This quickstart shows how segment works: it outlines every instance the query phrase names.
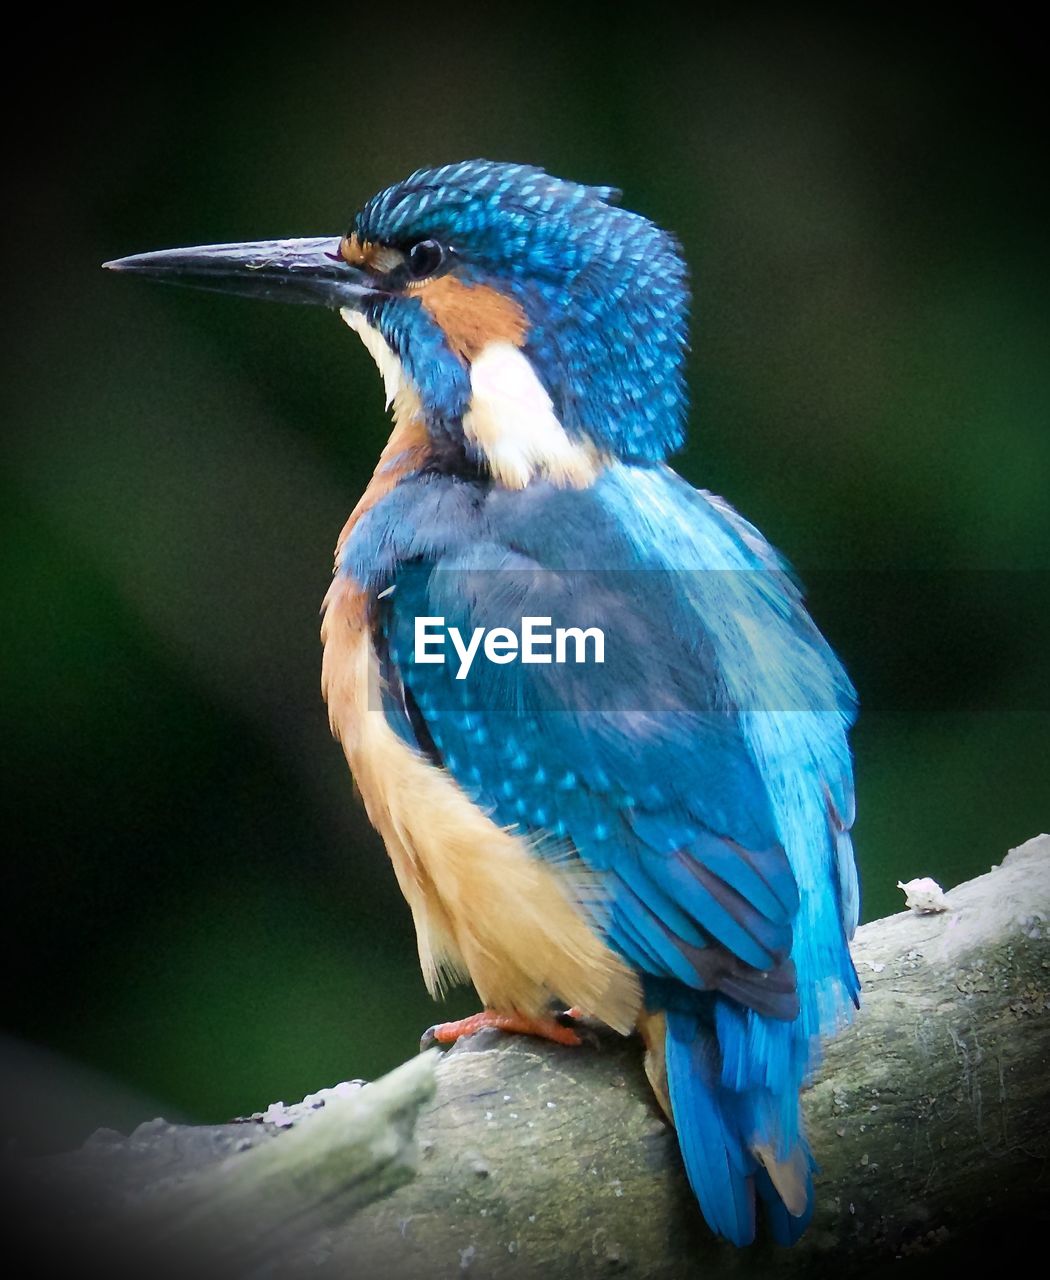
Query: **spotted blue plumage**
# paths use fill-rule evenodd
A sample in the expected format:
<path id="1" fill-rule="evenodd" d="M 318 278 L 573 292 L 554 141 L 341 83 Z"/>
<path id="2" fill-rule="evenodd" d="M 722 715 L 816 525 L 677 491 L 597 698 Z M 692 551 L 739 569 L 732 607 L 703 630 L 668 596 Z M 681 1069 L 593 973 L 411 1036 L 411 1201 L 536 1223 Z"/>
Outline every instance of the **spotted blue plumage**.
<path id="1" fill-rule="evenodd" d="M 530 323 L 524 349 L 551 394 L 559 420 L 571 435 L 588 439 L 624 457 L 640 460 L 662 459 L 683 443 L 686 404 L 682 371 L 688 299 L 684 266 L 675 239 L 645 218 L 609 203 L 619 195 L 612 188 L 587 186 L 559 179 L 531 166 L 474 161 L 419 171 L 368 201 L 352 224 L 359 238 L 406 248 L 423 239 L 438 239 L 458 254 L 457 275 L 466 282 L 492 285 L 521 303 Z M 445 363 L 439 368 L 415 351 L 404 330 L 411 325 L 418 340 L 428 324 L 417 303 L 410 317 L 402 300 L 373 302 L 368 315 L 406 359 L 429 414 L 442 430 L 448 430 L 450 388 L 464 388 L 463 375 Z"/>
<path id="2" fill-rule="evenodd" d="M 327 621 L 326 668 L 335 728 L 355 741 L 350 763 L 384 811 L 390 752 L 368 755 L 355 674 L 339 669 L 372 646 L 382 672 L 380 711 L 393 731 L 497 822 L 524 836 L 519 855 L 578 862 L 589 874 L 573 877 L 591 925 L 638 973 L 648 1010 L 647 1033 L 665 1056 L 667 1091 L 687 1173 L 710 1227 L 740 1245 L 754 1238 L 756 1201 L 777 1240 L 794 1240 L 812 1212 L 812 1161 L 799 1125 L 798 1090 L 816 1060 L 820 1039 L 847 1014 L 859 991 L 847 944 L 857 918 L 858 890 L 851 841 L 853 782 L 847 739 L 855 697 L 841 666 L 809 618 L 792 576 L 762 536 L 720 499 L 694 490 L 665 465 L 684 429 L 685 269 L 673 239 L 640 215 L 618 208 L 613 190 L 563 181 L 530 166 L 474 161 L 422 170 L 366 202 L 338 254 L 327 238 L 200 247 L 125 258 L 110 266 L 237 293 L 338 307 L 368 343 L 397 399 L 398 431 L 348 529 Z M 454 666 L 419 663 L 414 622 L 436 616 L 465 634 L 534 617 L 605 632 L 606 663 L 587 666 L 478 662 L 459 680 Z M 493 902 L 468 903 L 470 881 L 451 872 L 456 889 L 432 904 L 463 937 Z M 472 970 L 479 976 L 497 948 L 487 940 Z M 405 856 L 400 829 L 386 832 L 394 858 Z M 543 981 L 561 981 L 554 962 Z"/>
<path id="3" fill-rule="evenodd" d="M 469 372 L 413 297 L 374 297 L 366 312 L 400 358 L 420 397 L 434 453 L 359 520 L 344 548 L 339 568 L 375 602 L 370 626 L 385 678 L 383 711 L 394 730 L 452 776 L 478 807 L 529 837 L 539 857 L 578 859 L 600 882 L 591 922 L 642 977 L 647 1006 L 666 1015 L 666 1065 L 671 1106 L 689 1179 L 711 1228 L 741 1245 L 754 1237 L 757 1198 L 777 1240 L 795 1239 L 812 1213 L 811 1158 L 799 1125 L 798 1091 L 817 1060 L 820 1038 L 845 1018 L 859 991 L 847 944 L 857 919 L 858 891 L 851 841 L 853 779 L 846 735 L 854 715 L 854 690 L 808 615 L 792 576 L 761 535 L 723 501 L 687 486 L 663 461 L 681 443 L 686 404 L 682 375 L 687 297 L 684 268 L 673 239 L 638 215 L 615 207 L 613 191 L 558 180 L 533 167 L 476 161 L 420 171 L 366 203 L 353 226 L 359 238 L 407 249 L 424 238 L 446 245 L 459 279 L 499 290 L 520 302 L 529 323 L 523 348 L 567 432 L 606 456 L 591 488 L 559 488 L 537 477 L 523 490 L 502 489 L 463 440 L 461 420 L 470 398 Z M 532 615 L 606 631 L 606 662 L 602 668 L 476 664 L 462 681 L 453 667 L 416 663 L 413 623 L 422 616 L 440 616 L 465 635 Z"/>
<path id="4" fill-rule="evenodd" d="M 342 570 L 383 598 L 374 621 L 388 681 L 387 716 L 407 741 L 428 751 L 495 820 L 536 837 L 551 857 L 571 853 L 600 875 L 605 890 L 595 924 L 644 976 L 650 1006 L 669 1010 L 668 1065 L 672 1101 L 691 1180 L 712 1227 L 740 1243 L 753 1234 L 752 1187 L 777 1201 L 750 1147 L 759 1139 L 785 1157 L 798 1145 L 798 1089 L 815 1060 L 817 1037 L 835 1025 L 858 990 L 846 943 L 856 919 L 856 880 L 847 832 L 853 788 L 845 733 L 854 711 L 850 684 L 803 609 L 799 594 L 768 545 L 724 503 L 694 491 L 668 469 L 621 464 L 583 493 L 537 484 L 517 493 L 458 477 L 428 475 L 403 484 L 364 518 L 345 548 Z M 415 616 L 441 616 L 467 634 L 524 614 L 599 621 L 606 631 L 606 668 L 496 666 L 480 661 L 461 682 L 451 667 L 413 663 Z M 771 1219 L 788 1239 L 805 1223 L 781 1208 Z M 711 1115 L 730 1138 L 712 1143 Z"/>

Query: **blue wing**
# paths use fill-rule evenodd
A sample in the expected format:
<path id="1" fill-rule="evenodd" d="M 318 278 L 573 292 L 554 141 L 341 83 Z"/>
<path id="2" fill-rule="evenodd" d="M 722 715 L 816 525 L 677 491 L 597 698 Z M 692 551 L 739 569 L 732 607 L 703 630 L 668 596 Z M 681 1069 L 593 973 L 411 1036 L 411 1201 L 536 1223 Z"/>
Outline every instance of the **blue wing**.
<path id="1" fill-rule="evenodd" d="M 604 928 L 613 945 L 655 983 L 682 984 L 687 990 L 723 992 L 760 1013 L 790 1021 L 800 1012 L 792 941 L 802 881 L 818 881 L 821 898 L 827 898 L 827 868 L 811 869 L 786 847 L 758 722 L 781 714 L 837 718 L 841 747 L 812 762 L 810 783 L 822 807 L 821 828 L 827 845 L 833 820 L 849 812 L 848 757 L 844 750 L 845 689 L 780 689 L 775 682 L 801 649 L 832 687 L 842 677 L 765 542 L 726 507 L 693 491 L 667 469 L 615 467 L 585 493 L 532 484 L 527 491 L 488 490 L 451 477 L 432 477 L 403 487 L 361 524 L 346 567 L 384 592 L 374 624 L 389 686 L 387 713 L 397 732 L 432 755 L 497 822 L 543 838 L 555 857 L 569 849 L 602 876 L 606 894 Z M 461 680 L 454 661 L 426 666 L 414 661 L 415 619 L 438 616 L 465 636 L 531 616 L 604 629 L 606 661 L 603 667 L 495 665 L 480 657 Z M 733 614 L 739 631 L 755 616 L 763 645 L 771 618 L 792 641 L 787 653 L 758 654 L 758 666 L 772 660 L 771 680 L 749 670 L 750 688 L 733 684 L 732 666 L 755 667 L 725 636 Z M 847 879 L 838 896 L 849 912 L 854 894 Z"/>
<path id="2" fill-rule="evenodd" d="M 666 664 L 653 661 L 650 627 L 637 627 L 639 575 L 560 574 L 541 570 L 523 554 L 489 543 L 401 573 L 381 615 L 391 716 L 404 735 L 429 751 L 496 821 L 544 838 L 552 857 L 571 851 L 601 876 L 606 892 L 606 931 L 613 944 L 641 971 L 701 990 L 717 988 L 784 1018 L 797 1013 L 790 960 L 791 921 L 799 904 L 794 877 L 775 836 L 762 784 L 731 719 L 689 703 L 698 676 L 685 652 L 675 682 Z M 607 653 L 631 656 L 610 662 L 600 674 L 578 669 L 571 685 L 557 666 L 499 667 L 478 659 L 465 680 L 455 678 L 456 663 L 423 666 L 412 663 L 415 617 L 440 616 L 465 635 L 526 616 L 602 619 Z"/>
<path id="3" fill-rule="evenodd" d="M 385 713 L 398 733 L 441 765 L 495 821 L 530 834 L 540 855 L 578 857 L 600 877 L 604 892 L 597 927 L 642 975 L 649 1007 L 667 1010 L 666 1061 L 670 1100 L 690 1181 L 712 1228 L 741 1244 L 753 1237 L 756 1192 L 778 1239 L 794 1240 L 812 1209 L 811 1158 L 798 1127 L 798 1089 L 815 1059 L 817 1040 L 856 998 L 858 984 L 846 946 L 857 916 L 857 884 L 850 840 L 854 791 L 846 734 L 854 712 L 852 688 L 807 614 L 796 586 L 762 536 L 721 501 L 693 490 L 667 468 L 615 464 L 587 491 L 558 490 L 536 482 L 517 493 L 450 476 L 428 475 L 400 486 L 361 521 L 347 545 L 343 566 L 378 601 L 371 625 L 386 679 Z M 415 661 L 415 620 L 437 616 L 467 639 L 478 628 L 515 627 L 524 615 L 605 632 L 605 664 L 586 667 L 476 661 L 460 680 L 455 661 L 432 666 Z"/>

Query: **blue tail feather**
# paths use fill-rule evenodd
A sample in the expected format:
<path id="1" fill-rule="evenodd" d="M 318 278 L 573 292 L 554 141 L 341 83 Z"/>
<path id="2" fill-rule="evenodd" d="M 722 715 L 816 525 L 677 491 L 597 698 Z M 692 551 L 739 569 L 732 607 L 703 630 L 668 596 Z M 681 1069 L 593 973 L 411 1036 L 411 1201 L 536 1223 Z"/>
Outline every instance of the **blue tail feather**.
<path id="1" fill-rule="evenodd" d="M 786 1245 L 796 1241 L 811 1216 L 813 1200 L 811 1177 L 806 1182 L 806 1210 L 799 1218 L 788 1212 L 769 1175 L 751 1149 L 754 1142 L 768 1146 L 780 1159 L 800 1141 L 794 1124 L 788 1125 L 786 1134 L 779 1123 L 780 1113 L 797 1115 L 797 1081 L 786 1079 L 783 1099 L 764 1085 L 755 1085 L 726 1071 L 716 1024 L 695 1011 L 669 1010 L 666 1015 L 666 1068 L 672 1111 L 687 1175 L 709 1227 L 739 1247 L 754 1240 L 756 1192 L 762 1200 L 774 1239 Z M 813 1169 L 807 1149 L 803 1148 L 807 1170 Z"/>
<path id="2" fill-rule="evenodd" d="M 672 1110 L 688 1178 L 710 1228 L 739 1246 L 754 1239 L 755 1219 L 753 1179 L 754 1165 L 724 1107 L 713 1036 L 693 1013 L 667 1012 L 666 1067 Z"/>

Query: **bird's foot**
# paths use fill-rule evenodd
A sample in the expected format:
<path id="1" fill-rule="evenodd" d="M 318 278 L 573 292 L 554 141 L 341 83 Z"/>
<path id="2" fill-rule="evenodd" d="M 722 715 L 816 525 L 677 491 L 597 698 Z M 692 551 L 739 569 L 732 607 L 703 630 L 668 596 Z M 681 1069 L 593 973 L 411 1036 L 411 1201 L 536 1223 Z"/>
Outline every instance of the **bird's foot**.
<path id="1" fill-rule="evenodd" d="M 421 1040 L 421 1048 L 425 1049 L 434 1045 L 452 1045 L 461 1038 L 485 1029 L 496 1029 L 509 1034 L 526 1034 L 546 1039 L 565 1046 L 578 1046 L 583 1042 L 575 1031 L 557 1018 L 565 1018 L 565 1013 L 556 1017 L 532 1017 L 517 1013 L 501 1013 L 491 1010 L 486 1010 L 466 1018 L 433 1026 L 426 1031 Z"/>

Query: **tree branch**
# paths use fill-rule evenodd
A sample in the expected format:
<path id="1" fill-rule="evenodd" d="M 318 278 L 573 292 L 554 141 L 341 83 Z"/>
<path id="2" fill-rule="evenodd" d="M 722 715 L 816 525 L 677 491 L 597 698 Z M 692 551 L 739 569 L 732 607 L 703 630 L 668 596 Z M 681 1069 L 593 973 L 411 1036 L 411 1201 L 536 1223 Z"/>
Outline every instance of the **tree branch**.
<path id="1" fill-rule="evenodd" d="M 823 1069 L 802 1100 L 812 1145 L 820 1166 L 814 1222 L 800 1244 L 788 1251 L 763 1243 L 739 1252 L 710 1238 L 686 1184 L 675 1144 L 644 1079 L 639 1042 L 600 1033 L 582 1050 L 484 1031 L 441 1056 L 424 1055 L 368 1087 L 279 1118 L 296 1121 L 287 1133 L 265 1123 L 181 1129 L 154 1121 L 124 1140 L 111 1135 L 33 1169 L 38 1188 L 74 1178 L 80 1207 L 110 1223 L 114 1203 L 143 1230 L 124 1234 L 218 1264 L 222 1274 L 279 1274 L 299 1266 L 340 1275 L 444 1278 L 616 1275 L 661 1280 L 733 1270 L 737 1274 L 865 1275 L 900 1258 L 930 1263 L 971 1261 L 983 1245 L 994 1243 L 999 1259 L 1012 1239 L 1048 1222 L 1045 1171 L 1050 1139 L 1050 838 L 1044 835 L 1012 852 L 999 868 L 950 892 L 945 914 L 892 916 L 859 929 L 853 953 L 864 984 L 863 1008 L 854 1025 L 829 1044 Z"/>

